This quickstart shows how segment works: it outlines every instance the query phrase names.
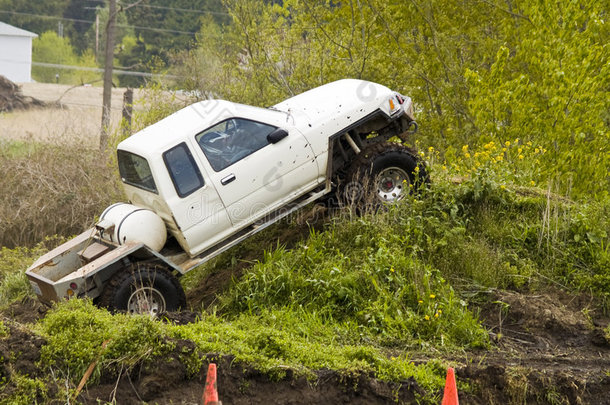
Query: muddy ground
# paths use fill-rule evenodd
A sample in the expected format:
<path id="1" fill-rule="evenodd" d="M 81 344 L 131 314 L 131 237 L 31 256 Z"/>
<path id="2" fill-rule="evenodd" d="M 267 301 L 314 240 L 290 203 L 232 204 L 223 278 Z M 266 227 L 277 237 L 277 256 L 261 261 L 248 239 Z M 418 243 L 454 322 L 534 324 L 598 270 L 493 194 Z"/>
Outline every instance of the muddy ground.
<path id="1" fill-rule="evenodd" d="M 536 295 L 505 291 L 492 291 L 479 307 L 481 320 L 490 332 L 495 346 L 490 350 L 458 353 L 443 358 L 455 367 L 458 381 L 467 383 L 469 388 L 458 393 L 462 404 L 610 404 L 610 343 L 603 331 L 610 320 L 592 308 L 591 300 L 583 295 L 573 296 L 558 290 Z M 282 381 L 272 381 L 266 376 L 233 361 L 231 357 L 211 353 L 201 360 L 203 364 L 214 362 L 218 364 L 218 392 L 223 404 L 366 404 L 415 403 L 416 396 L 424 391 L 412 380 L 399 383 L 386 383 L 366 375 L 346 377 L 327 370 L 318 370 L 316 381 L 308 381 L 289 372 Z M 176 360 L 141 367 L 123 376 L 102 376 L 100 383 L 86 388 L 78 399 L 87 405 L 114 401 L 119 404 L 153 403 L 160 404 L 201 404 L 205 375 L 188 378 L 185 365 Z M 10 336 L 0 340 L 0 355 L 9 361 L 0 366 L 0 379 L 8 377 L 10 368 L 32 376 L 43 376 L 44 372 L 36 367 L 44 341 L 31 333 L 26 326 L 44 316 L 46 308 L 34 300 L 28 299 L 10 307 L 0 315 L 10 330 Z M 218 290 L 243 269 L 237 268 L 234 273 L 208 279 L 203 283 Z M 184 312 L 168 316 L 169 321 L 184 323 L 195 319 L 196 313 Z M 183 352 L 195 349 L 191 341 L 178 341 L 175 350 Z M 415 361 L 424 362 L 429 358 L 421 356 Z M 5 387 L 5 394 L 11 390 L 10 382 Z M 191 301 L 202 302 L 193 298 L 196 292 L 191 292 Z"/>

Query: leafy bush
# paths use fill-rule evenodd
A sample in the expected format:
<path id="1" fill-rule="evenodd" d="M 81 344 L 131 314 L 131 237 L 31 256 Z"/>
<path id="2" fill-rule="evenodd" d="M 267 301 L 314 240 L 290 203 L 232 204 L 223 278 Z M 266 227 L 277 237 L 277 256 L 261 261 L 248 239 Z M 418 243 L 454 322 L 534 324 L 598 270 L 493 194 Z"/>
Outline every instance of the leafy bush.
<path id="1" fill-rule="evenodd" d="M 294 2 L 272 3 L 265 6 L 254 0 L 227 0 L 225 4 L 234 24 L 204 32 L 199 38 L 197 48 L 182 56 L 178 73 L 189 67 L 189 76 L 199 80 L 184 80 L 182 85 L 198 90 L 213 90 L 234 101 L 268 106 L 315 86 L 346 77 L 361 78 L 378 82 L 412 97 L 415 102 L 418 122 L 422 123 L 418 137 L 447 153 L 465 144 L 483 145 L 493 141 L 497 146 L 524 136 L 549 152 L 540 155 L 535 169 L 541 180 L 562 179 L 561 194 L 569 192 L 570 196 L 607 196 L 610 185 L 609 91 L 610 73 L 607 48 L 608 34 L 604 1 L 592 0 L 584 7 L 577 2 L 562 0 L 552 3 L 528 0 L 510 5 L 510 12 L 492 2 L 466 4 L 458 0 L 431 0 L 419 4 L 394 0 L 372 0 L 365 3 Z M 198 61 L 217 61 L 220 54 L 224 64 Z"/>

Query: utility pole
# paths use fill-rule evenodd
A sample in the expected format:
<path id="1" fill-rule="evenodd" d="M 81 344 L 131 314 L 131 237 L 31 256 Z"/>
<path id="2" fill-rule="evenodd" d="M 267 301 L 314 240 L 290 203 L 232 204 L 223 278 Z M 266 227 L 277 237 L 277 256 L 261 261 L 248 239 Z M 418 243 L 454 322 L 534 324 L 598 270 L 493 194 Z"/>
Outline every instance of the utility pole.
<path id="1" fill-rule="evenodd" d="M 112 85 L 113 64 L 114 54 L 115 33 L 116 9 L 116 0 L 109 0 L 109 16 L 106 29 L 105 63 L 103 83 L 104 83 L 103 92 L 103 103 L 102 118 L 100 138 L 100 150 L 104 150 L 107 148 L 110 128 Z"/>
<path id="2" fill-rule="evenodd" d="M 95 57 L 96 63 L 98 62 L 99 58 L 99 15 L 96 9 L 95 29 Z"/>

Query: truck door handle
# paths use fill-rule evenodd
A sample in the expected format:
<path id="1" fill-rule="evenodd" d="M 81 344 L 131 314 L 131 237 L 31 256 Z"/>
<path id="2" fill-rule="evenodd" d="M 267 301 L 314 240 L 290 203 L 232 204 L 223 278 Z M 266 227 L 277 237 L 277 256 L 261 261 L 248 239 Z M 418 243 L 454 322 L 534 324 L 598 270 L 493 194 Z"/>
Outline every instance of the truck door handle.
<path id="1" fill-rule="evenodd" d="M 226 185 L 235 180 L 236 178 L 237 177 L 233 174 L 231 174 L 221 179 L 221 183 L 222 185 Z"/>

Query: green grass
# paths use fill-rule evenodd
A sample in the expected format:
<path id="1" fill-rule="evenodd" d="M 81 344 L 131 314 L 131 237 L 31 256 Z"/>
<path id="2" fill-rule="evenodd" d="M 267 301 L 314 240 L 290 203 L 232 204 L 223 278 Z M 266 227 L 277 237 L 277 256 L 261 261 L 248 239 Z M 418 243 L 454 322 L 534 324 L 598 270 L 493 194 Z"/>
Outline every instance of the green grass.
<path id="1" fill-rule="evenodd" d="M 11 158 L 28 156 L 33 151 L 42 146 L 36 143 L 27 141 L 9 140 L 0 140 L 0 155 L 6 158 Z"/>
<path id="2" fill-rule="evenodd" d="M 71 300 L 55 307 L 36 327 L 37 332 L 48 341 L 42 348 L 40 366 L 74 377 L 74 385 L 91 362 L 98 359 L 99 365 L 90 382 L 96 382 L 102 373 L 115 373 L 129 371 L 133 366 L 163 361 L 172 350 L 177 339 L 189 339 L 195 343 L 196 351 L 179 354 L 180 360 L 186 365 L 193 376 L 201 371 L 201 356 L 210 353 L 233 356 L 235 361 L 265 373 L 274 379 L 282 379 L 289 368 L 299 375 L 315 378 L 315 370 L 326 369 L 337 370 L 345 375 L 372 374 L 383 380 L 403 381 L 412 377 L 433 397 L 443 386 L 444 366 L 435 361 L 420 365 L 413 363 L 405 353 L 393 354 L 373 344 L 355 343 L 350 336 L 358 332 L 358 326 L 348 323 L 332 324 L 316 314 L 304 311 L 300 317 L 285 311 L 266 311 L 258 315 L 243 314 L 230 320 L 215 314 L 203 314 L 198 322 L 185 325 L 169 324 L 143 316 L 113 315 L 85 300 Z"/>

